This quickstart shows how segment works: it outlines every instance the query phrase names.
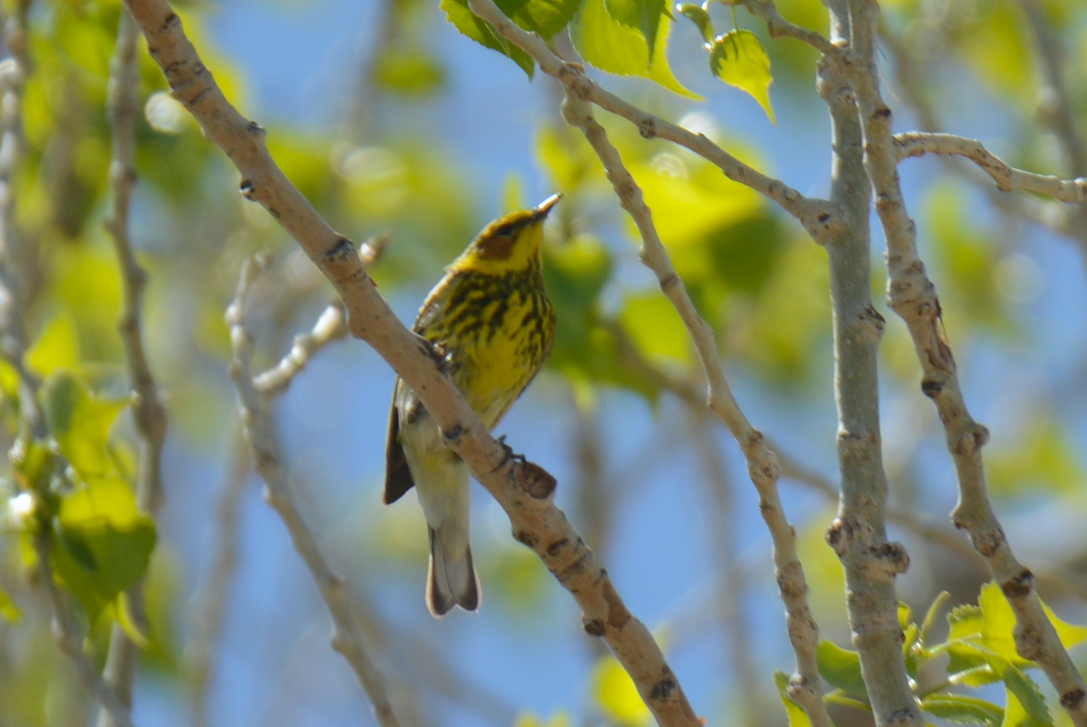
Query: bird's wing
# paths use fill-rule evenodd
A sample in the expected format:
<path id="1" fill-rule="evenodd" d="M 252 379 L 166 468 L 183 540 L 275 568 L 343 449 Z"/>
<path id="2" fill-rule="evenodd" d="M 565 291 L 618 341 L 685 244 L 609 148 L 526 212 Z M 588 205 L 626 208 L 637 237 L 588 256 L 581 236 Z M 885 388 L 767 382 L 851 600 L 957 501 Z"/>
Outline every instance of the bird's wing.
<path id="1" fill-rule="evenodd" d="M 384 504 L 390 504 L 396 501 L 415 485 L 399 437 L 399 414 L 396 404 L 396 393 L 402 383 L 398 378 L 394 391 L 393 401 L 390 410 L 386 451 L 386 478 L 383 499 Z"/>

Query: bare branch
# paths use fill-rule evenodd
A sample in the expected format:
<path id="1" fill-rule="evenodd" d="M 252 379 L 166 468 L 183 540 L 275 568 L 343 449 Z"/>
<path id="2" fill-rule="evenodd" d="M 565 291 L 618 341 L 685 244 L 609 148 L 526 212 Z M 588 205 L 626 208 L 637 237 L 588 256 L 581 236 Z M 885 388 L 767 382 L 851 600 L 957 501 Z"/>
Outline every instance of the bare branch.
<path id="1" fill-rule="evenodd" d="M 310 332 L 297 335 L 294 340 L 290 351 L 278 364 L 254 378 L 253 383 L 258 392 L 273 397 L 280 395 L 287 389 L 294 377 L 303 369 L 310 359 L 314 355 L 330 342 L 345 338 L 348 332 L 343 307 L 337 304 L 328 305 Z"/>
<path id="2" fill-rule="evenodd" d="M 807 584 L 796 552 L 795 531 L 785 517 L 777 488 L 778 466 L 774 455 L 765 444 L 762 433 L 751 426 L 735 401 L 719 361 L 712 328 L 697 312 L 661 241 L 641 190 L 624 164 L 619 153 L 592 114 L 592 107 L 569 88 L 562 109 L 564 120 L 581 130 L 599 158 L 622 207 L 634 221 L 642 240 L 639 255 L 643 264 L 655 273 L 660 287 L 681 318 L 693 343 L 708 381 L 707 406 L 729 429 L 743 452 L 751 479 L 760 496 L 760 511 L 772 535 L 780 595 L 786 607 L 788 631 L 797 659 L 797 672 L 790 683 L 790 694 L 803 707 L 814 727 L 829 727 L 830 722 L 825 709 L 815 655 L 819 629 L 807 605 Z M 474 3 L 491 0 L 470 0 Z"/>
<path id="3" fill-rule="evenodd" d="M 123 308 L 118 325 L 124 348 L 133 395 L 132 413 L 140 443 L 136 487 L 136 506 L 154 517 L 163 502 L 162 455 L 167 426 L 167 418 L 147 357 L 142 332 L 141 311 L 147 275 L 135 258 L 129 235 L 129 217 L 133 187 L 136 180 L 135 157 L 135 132 L 139 111 L 138 29 L 128 13 L 122 11 L 108 88 L 113 147 L 110 175 L 112 194 L 111 208 L 105 225 L 111 236 L 120 265 L 123 294 Z M 139 650 L 118 623 L 112 626 L 108 658 L 104 670 L 105 678 L 125 705 L 130 708 Z M 131 617 L 144 631 L 148 627 L 142 582 L 127 592 Z M 98 727 L 115 727 L 110 714 L 104 709 L 99 716 Z"/>
<path id="4" fill-rule="evenodd" d="M 225 315 L 230 327 L 234 356 L 230 371 L 239 395 L 243 421 L 256 469 L 266 484 L 265 499 L 278 513 L 289 531 L 293 544 L 309 570 L 327 606 L 334 625 L 332 647 L 344 656 L 354 671 L 370 701 L 379 724 L 383 727 L 398 727 L 399 723 L 386 694 L 383 677 L 369 658 L 356 625 L 347 588 L 343 580 L 331 570 L 313 534 L 305 523 L 293 500 L 281 462 L 281 457 L 274 433 L 268 398 L 254 387 L 251 370 L 252 337 L 245 328 L 244 309 L 250 287 L 257 274 L 259 266 L 248 260 L 243 267 L 235 299 Z"/>
<path id="5" fill-rule="evenodd" d="M 877 356 L 884 320 L 872 304 L 869 223 L 871 192 L 863 163 L 863 140 L 853 93 L 839 58 L 824 57 L 819 67 L 818 90 L 831 112 L 833 157 L 831 197 L 844 221 L 841 232 L 825 245 L 829 258 L 835 369 L 834 377 L 838 418 L 837 449 L 841 481 L 838 513 L 825 539 L 833 547 L 844 567 L 850 627 L 877 727 L 922 727 L 923 720 L 911 690 L 902 655 L 902 633 L 897 618 L 896 576 L 908 569 L 909 557 L 901 543 L 887 541 L 886 526 L 887 481 L 882 459 Z M 857 33 L 843 0 L 829 0 L 831 34 L 833 43 L 851 48 Z"/>
<path id="6" fill-rule="evenodd" d="M 539 466 L 510 457 L 507 450 L 491 436 L 442 370 L 428 343 L 405 328 L 376 290 L 351 242 L 333 231 L 279 169 L 267 151 L 260 126 L 243 118 L 227 101 L 182 30 L 180 19 L 165 0 L 124 0 L 146 36 L 151 54 L 163 70 L 176 98 L 196 117 L 208 139 L 222 148 L 241 173 L 243 194 L 266 207 L 334 285 L 345 305 L 352 334 L 368 342 L 415 391 L 440 428 L 446 443 L 459 455 L 510 516 L 516 539 L 532 548 L 582 608 L 586 631 L 604 638 L 632 678 L 652 711 L 662 725 L 698 725 L 697 719 L 646 626 L 631 615 L 600 563 L 552 501 L 556 481 Z"/>
<path id="7" fill-rule="evenodd" d="M 992 178 L 1001 192 L 1009 192 L 1018 190 L 1039 193 L 1067 203 L 1082 203 L 1087 201 L 1087 178 L 1064 180 L 1051 175 L 1042 175 L 1015 169 L 988 151 L 980 141 L 942 133 L 908 132 L 894 135 L 894 145 L 898 161 L 927 154 L 952 155 L 964 157 L 972 161 Z"/>
<path id="8" fill-rule="evenodd" d="M 917 252 L 915 223 L 908 216 L 899 181 L 890 110 L 880 97 L 875 39 L 879 8 L 875 0 L 848 0 L 854 25 L 851 46 L 855 55 L 848 67 L 862 122 L 868 174 L 876 194 L 876 207 L 888 241 L 889 303 L 908 325 L 922 369 L 922 391 L 934 401 L 946 431 L 947 443 L 959 477 L 960 499 L 952 515 L 955 525 L 969 531 L 975 547 L 987 560 L 991 571 L 1016 613 L 1015 647 L 1021 656 L 1039 663 L 1057 691 L 1061 702 L 1077 726 L 1087 725 L 1087 688 L 1037 599 L 1034 574 L 1016 560 L 987 495 L 980 449 L 989 439 L 988 430 L 970 417 L 957 377 L 956 365 L 943 325 L 938 297 Z"/>

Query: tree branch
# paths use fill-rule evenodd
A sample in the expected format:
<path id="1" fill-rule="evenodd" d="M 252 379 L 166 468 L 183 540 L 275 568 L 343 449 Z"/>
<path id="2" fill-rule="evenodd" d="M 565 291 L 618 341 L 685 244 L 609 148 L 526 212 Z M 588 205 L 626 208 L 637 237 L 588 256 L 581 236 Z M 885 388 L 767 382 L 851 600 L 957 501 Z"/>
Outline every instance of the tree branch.
<path id="1" fill-rule="evenodd" d="M 783 18 L 778 12 L 774 0 L 741 0 L 741 4 L 752 14 L 766 21 L 768 33 L 771 38 L 791 38 L 807 44 L 826 56 L 839 56 L 842 50 L 834 45 L 825 37 L 816 31 L 795 24 Z"/>
<path id="2" fill-rule="evenodd" d="M 581 130 L 599 158 L 622 207 L 634 221 L 642 240 L 639 255 L 643 264 L 654 272 L 662 291 L 679 314 L 693 343 L 708 381 L 707 406 L 728 428 L 743 452 L 751 479 L 760 497 L 760 511 L 771 533 L 780 595 L 786 607 L 788 632 L 797 658 L 797 672 L 790 683 L 790 694 L 802 706 L 815 727 L 829 727 L 830 722 L 825 709 L 815 655 L 818 638 L 818 627 L 807 605 L 807 587 L 802 567 L 796 552 L 795 531 L 785 517 L 777 488 L 779 470 L 775 456 L 766 445 L 762 434 L 751 426 L 735 401 L 719 361 L 712 328 L 697 312 L 661 241 L 641 190 L 624 164 L 618 151 L 610 142 L 604 129 L 595 119 L 589 104 L 568 87 L 562 110 L 564 120 Z M 469 0 L 474 3 L 492 0 Z"/>
<path id="3" fill-rule="evenodd" d="M 908 326 L 922 367 L 922 392 L 933 400 L 946 430 L 948 448 L 952 455 L 959 479 L 960 499 L 952 515 L 955 525 L 969 531 L 976 550 L 987 559 L 991 571 L 1016 613 L 1015 647 L 1021 656 L 1039 663 L 1057 691 L 1061 702 L 1077 726 L 1087 725 L 1087 689 L 1037 599 L 1034 574 L 1016 560 L 987 496 L 980 449 L 989 439 L 988 430 L 970 417 L 957 377 L 956 365 L 943 325 L 938 297 L 917 252 L 915 223 L 908 217 L 897 171 L 897 160 L 891 128 L 891 111 L 879 95 L 875 37 L 879 8 L 875 0 L 849 0 L 854 29 L 849 77 L 856 96 L 864 132 L 867 171 L 876 194 L 876 207 L 887 238 L 888 296 L 889 304 Z"/>
<path id="4" fill-rule="evenodd" d="M 869 210 L 871 194 L 863 163 L 863 143 L 854 94 L 844 73 L 842 60 L 825 56 L 819 67 L 818 89 L 831 114 L 833 155 L 831 199 L 845 221 L 842 232 L 825 246 L 829 255 L 838 428 L 837 446 L 841 483 L 838 515 L 825 536 L 844 566 L 850 625 L 877 727 L 923 727 L 921 713 L 912 694 L 902 654 L 902 632 L 897 617 L 896 576 L 908 568 L 909 558 L 902 544 L 888 541 L 886 531 L 887 480 L 882 460 L 878 380 L 878 348 L 885 321 L 872 304 L 871 287 Z M 859 35 L 843 0 L 830 0 L 829 5 L 832 43 L 852 47 Z"/>
<path id="5" fill-rule="evenodd" d="M 1064 180 L 1052 175 L 1042 175 L 1015 169 L 988 151 L 980 141 L 943 133 L 908 132 L 895 135 L 893 140 L 897 161 L 926 154 L 951 155 L 964 157 L 972 161 L 992 178 L 1001 192 L 1009 192 L 1018 190 L 1038 193 L 1066 203 L 1082 203 L 1087 201 L 1087 178 Z"/>
<path id="6" fill-rule="evenodd" d="M 118 326 L 124 348 L 133 395 L 132 413 L 140 443 L 139 448 L 136 490 L 137 507 L 155 517 L 163 501 L 162 454 L 168 420 L 148 361 L 142 334 L 141 309 L 147 275 L 135 258 L 129 235 L 129 217 L 133 188 L 136 180 L 135 157 L 135 136 L 139 107 L 138 29 L 128 13 L 122 10 L 108 88 L 113 151 L 110 172 L 112 195 L 111 207 L 105 225 L 112 238 L 119 263 L 123 293 L 123 308 Z M 113 624 L 104 674 L 106 681 L 113 687 L 123 704 L 131 708 L 139 648 L 118 624 Z M 126 593 L 132 618 L 142 631 L 148 629 L 142 581 Z M 116 727 L 111 715 L 104 709 L 99 716 L 98 727 Z"/>
<path id="7" fill-rule="evenodd" d="M 243 267 L 236 296 L 225 316 L 230 327 L 234 356 L 230 372 L 238 392 L 245 432 L 256 469 L 266 484 L 265 499 L 278 513 L 289 531 L 293 544 L 309 570 L 326 604 L 333 621 L 332 647 L 344 656 L 354 671 L 369 699 L 381 727 L 400 727 L 385 691 L 383 677 L 369 658 L 355 622 L 346 585 L 340 577 L 332 572 L 315 538 L 294 504 L 281 463 L 281 457 L 275 437 L 267 395 L 260 393 L 254 386 L 250 363 L 253 340 L 245 326 L 244 310 L 249 290 L 259 270 L 259 265 L 247 260 Z"/>
<path id="8" fill-rule="evenodd" d="M 445 442 L 458 454 L 509 515 L 516 539 L 531 547 L 582 608 L 586 632 L 604 638 L 635 683 L 661 725 L 698 725 L 698 720 L 679 687 L 679 683 L 647 628 L 630 614 L 606 572 L 552 500 L 556 481 L 539 466 L 510 457 L 507 450 L 491 436 L 442 370 L 428 343 L 405 328 L 377 292 L 351 242 L 332 230 L 280 170 L 268 153 L 260 126 L 242 117 L 227 101 L 182 30 L 180 19 L 165 0 L 124 0 L 146 36 L 151 54 L 163 70 L 174 95 L 196 117 L 208 139 L 224 150 L 241 173 L 243 194 L 266 207 L 334 285 L 345 305 L 352 334 L 368 342 L 415 392 L 441 429 Z"/>

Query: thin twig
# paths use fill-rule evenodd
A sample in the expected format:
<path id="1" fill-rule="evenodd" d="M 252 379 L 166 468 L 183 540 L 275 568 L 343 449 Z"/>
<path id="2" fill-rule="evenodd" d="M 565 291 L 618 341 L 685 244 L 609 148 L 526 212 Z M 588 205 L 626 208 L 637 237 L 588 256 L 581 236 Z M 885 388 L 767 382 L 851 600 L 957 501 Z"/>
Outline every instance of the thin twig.
<path id="1" fill-rule="evenodd" d="M 117 694 L 104 679 L 83 649 L 83 640 L 78 623 L 67 602 L 67 597 L 56 584 L 51 566 L 52 548 L 51 533 L 43 527 L 33 538 L 37 561 L 39 580 L 46 590 L 53 612 L 53 634 L 60 651 L 68 656 L 85 688 L 109 715 L 116 727 L 134 727 L 128 709 L 122 702 Z"/>
<path id="2" fill-rule="evenodd" d="M 129 234 L 130 207 L 135 180 L 136 123 L 139 115 L 138 29 L 128 12 L 121 12 L 108 89 L 113 151 L 110 172 L 112 195 L 111 207 L 105 225 L 112 238 L 120 267 L 123 292 L 123 309 L 118 323 L 133 393 L 132 413 L 139 442 L 136 494 L 137 507 L 155 517 L 163 500 L 162 455 L 167 426 L 167 418 L 148 360 L 142 333 L 141 310 L 147 275 L 135 258 Z M 119 624 L 113 624 L 104 676 L 125 705 L 131 708 L 139 649 Z M 141 630 L 148 629 L 142 581 L 125 593 L 131 617 Z M 98 727 L 116 727 L 108 712 L 104 709 L 99 716 Z"/>
<path id="3" fill-rule="evenodd" d="M 1065 53 L 1060 42 L 1051 29 L 1038 0 L 1018 0 L 1027 17 L 1035 40 L 1035 51 L 1040 58 L 1046 85 L 1041 90 L 1051 109 L 1050 124 L 1064 149 L 1069 163 L 1069 172 L 1076 176 L 1087 175 L 1087 136 L 1083 132 L 1080 120 L 1077 116 L 1065 78 Z M 1087 204 L 1082 204 L 1071 216 L 1076 221 L 1069 223 L 1068 228 L 1071 235 L 1078 240 L 1083 251 L 1087 256 Z"/>
<path id="4" fill-rule="evenodd" d="M 386 694 L 383 677 L 371 660 L 363 643 L 354 618 L 350 597 L 344 580 L 333 572 L 323 554 L 315 537 L 306 524 L 295 504 L 284 472 L 278 444 L 275 437 L 268 397 L 255 389 L 251 369 L 252 337 L 246 329 L 244 313 L 247 296 L 260 266 L 249 260 L 243 265 L 236 296 L 225 316 L 230 327 L 234 356 L 230 372 L 239 396 L 245 432 L 256 469 L 266 484 L 265 499 L 277 511 L 287 528 L 296 549 L 308 568 L 325 602 L 333 621 L 332 645 L 350 664 L 369 699 L 381 727 L 398 727 L 399 723 Z"/>
<path id="5" fill-rule="evenodd" d="M 793 23 L 783 18 L 778 12 L 776 4 L 773 0 L 741 0 L 741 4 L 752 14 L 764 20 L 767 24 L 768 35 L 772 38 L 791 38 L 807 44 L 827 56 L 838 56 L 842 50 L 830 42 L 826 37 L 814 30 Z"/>
<path id="6" fill-rule="evenodd" d="M 721 454 L 715 443 L 709 417 L 703 405 L 689 407 L 689 435 L 701 460 L 712 505 L 714 554 L 718 567 L 716 597 L 716 616 L 725 632 L 727 644 L 727 659 L 737 680 L 732 691 L 744 695 L 739 708 L 739 723 L 753 727 L 764 722 L 762 716 L 770 713 L 757 671 L 757 666 L 751 655 L 758 652 L 752 645 L 753 628 L 744 611 L 744 601 L 748 584 L 745 570 L 739 562 L 737 537 L 739 518 L 732 494 L 732 483 Z"/>
<path id="7" fill-rule="evenodd" d="M 679 314 L 693 343 L 708 382 L 706 407 L 726 425 L 743 452 L 751 479 L 760 497 L 760 512 L 770 531 L 774 544 L 773 554 L 781 597 L 786 607 L 788 632 L 797 658 L 797 672 L 790 683 L 790 694 L 803 707 L 814 727 L 829 727 L 830 722 L 825 709 L 815 655 L 818 638 L 818 627 L 809 609 L 806 596 L 808 589 L 796 549 L 795 531 L 785 517 L 777 487 L 778 467 L 775 456 L 766 445 L 762 434 L 751 426 L 735 400 L 718 359 L 716 343 L 712 329 L 696 310 L 661 241 L 643 194 L 602 127 L 594 118 L 591 105 L 568 89 L 562 108 L 563 119 L 581 130 L 598 157 L 622 207 L 634 221 L 642 241 L 639 253 L 642 263 L 655 273 L 661 290 Z M 492 0 L 471 0 L 475 3 Z"/>
<path id="8" fill-rule="evenodd" d="M 346 306 L 350 332 L 368 343 L 385 359 L 418 396 L 441 430 L 446 444 L 458 454 L 509 515 L 515 537 L 535 552 L 582 608 L 585 630 L 605 639 L 662 725 L 698 725 L 697 719 L 649 630 L 629 612 L 603 567 L 553 502 L 556 480 L 539 466 L 515 457 L 489 433 L 449 379 L 428 343 L 405 328 L 376 290 L 353 243 L 331 229 L 270 158 L 260 125 L 243 118 L 224 96 L 183 31 L 181 22 L 166 0 L 124 0 L 147 38 L 150 53 L 162 69 L 174 95 L 199 122 L 207 138 L 222 149 L 241 172 L 243 195 L 265 207 L 302 248 L 334 286 Z"/>
<path id="9" fill-rule="evenodd" d="M 311 331 L 297 335 L 294 339 L 290 352 L 280 360 L 278 364 L 254 377 L 253 384 L 257 391 L 265 395 L 273 397 L 280 395 L 287 389 L 293 379 L 306 365 L 311 357 L 332 341 L 345 338 L 348 332 L 343 307 L 337 303 L 327 307 Z"/>
<path id="10" fill-rule="evenodd" d="M 922 391 L 934 401 L 946 431 L 948 449 L 952 455 L 958 476 L 960 497 L 952 516 L 955 526 L 968 530 L 977 551 L 987 559 L 992 576 L 1000 585 L 1016 614 L 1015 640 L 1018 654 L 1041 665 L 1058 694 L 1060 701 L 1078 727 L 1087 726 L 1087 688 L 1037 599 L 1034 574 L 1016 560 L 988 498 L 980 448 L 989 440 L 988 430 L 970 417 L 958 379 L 955 361 L 943 325 L 938 297 L 918 255 L 915 224 L 908 215 L 899 180 L 891 123 L 891 111 L 880 97 L 875 39 L 879 8 L 875 0 L 849 0 L 854 29 L 851 47 L 855 55 L 848 67 L 863 127 L 867 170 L 876 194 L 876 206 L 887 240 L 888 298 L 891 308 L 907 322 L 922 369 Z"/>
<path id="11" fill-rule="evenodd" d="M 239 513 L 242 495 L 245 491 L 250 469 L 249 451 L 240 422 L 234 421 L 231 427 L 226 476 L 220 491 L 216 514 L 216 534 L 218 539 L 212 573 L 197 599 L 199 614 L 193 621 L 194 635 L 187 650 L 186 667 L 190 689 L 190 708 L 194 727 L 205 727 L 209 726 L 208 706 L 214 671 L 215 646 L 220 640 L 224 625 L 229 588 L 236 569 L 239 549 Z"/>
<path id="12" fill-rule="evenodd" d="M 1087 178 L 1064 180 L 1052 175 L 1042 175 L 1015 169 L 988 151 L 980 141 L 943 133 L 908 132 L 894 135 L 894 147 L 898 161 L 927 154 L 952 155 L 964 157 L 972 161 L 992 178 L 1001 192 L 1009 192 L 1018 190 L 1038 193 L 1066 203 L 1082 203 L 1087 200 Z"/>

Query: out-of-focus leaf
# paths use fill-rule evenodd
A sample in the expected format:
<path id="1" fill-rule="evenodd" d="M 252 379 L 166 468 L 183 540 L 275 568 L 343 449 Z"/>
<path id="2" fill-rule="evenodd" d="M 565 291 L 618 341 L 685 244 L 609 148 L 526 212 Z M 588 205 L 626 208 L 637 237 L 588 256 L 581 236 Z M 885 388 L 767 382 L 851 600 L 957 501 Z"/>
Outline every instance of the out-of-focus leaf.
<path id="1" fill-rule="evenodd" d="M 810 721 L 802 707 L 793 700 L 788 691 L 789 681 L 789 675 L 777 669 L 774 673 L 774 680 L 780 698 L 786 710 L 788 719 L 788 727 L 810 727 Z"/>
<path id="2" fill-rule="evenodd" d="M 514 544 L 496 547 L 497 552 L 482 564 L 483 578 L 490 584 L 495 584 L 491 591 L 496 594 L 500 600 L 512 610 L 519 611 L 528 611 L 537 610 L 545 604 L 550 581 L 549 574 L 536 555 L 529 549 Z"/>
<path id="3" fill-rule="evenodd" d="M 1007 701 L 1002 727 L 1053 727 L 1053 719 L 1045 703 L 1045 699 L 1037 685 L 1031 678 L 1014 666 L 1008 666 L 1004 673 Z"/>
<path id="4" fill-rule="evenodd" d="M 821 640 L 817 647 L 817 661 L 820 674 L 832 685 L 839 688 L 852 695 L 863 698 L 867 698 L 867 689 L 862 677 L 858 652 L 842 649 L 832 642 L 827 640 Z"/>
<path id="5" fill-rule="evenodd" d="M 676 80 L 669 66 L 665 53 L 671 20 L 662 18 L 653 53 L 650 54 L 645 36 L 639 31 L 625 26 L 613 19 L 608 13 L 603 0 L 586 0 L 570 25 L 571 35 L 578 51 L 587 62 L 600 70 L 621 75 L 636 75 L 650 78 L 662 86 L 681 95 L 696 99 L 702 98 L 684 87 Z"/>
<path id="6" fill-rule="evenodd" d="M 121 307 L 121 281 L 115 254 L 104 236 L 97 236 L 92 240 L 76 245 L 63 245 L 53 259 L 53 274 L 49 286 L 49 294 L 71 318 L 79 343 L 78 351 L 83 361 L 120 362 L 123 354 L 117 330 L 117 322 Z M 101 168 L 106 169 L 108 165 L 104 159 Z"/>
<path id="7" fill-rule="evenodd" d="M 625 26 L 639 31 L 646 40 L 649 51 L 649 62 L 652 63 L 658 29 L 661 20 L 662 14 L 666 12 L 666 4 L 664 0 L 605 0 L 605 8 L 612 19 Z"/>
<path id="8" fill-rule="evenodd" d="M 991 492 L 1001 495 L 1064 491 L 1080 486 L 1087 479 L 1087 475 L 1065 430 L 1054 418 L 1053 412 L 1039 412 L 1027 423 L 1011 448 L 995 446 L 987 453 L 986 464 L 987 484 Z"/>
<path id="9" fill-rule="evenodd" d="M 31 371 L 41 377 L 46 376 L 58 368 L 65 368 L 69 369 L 77 367 L 81 361 L 78 337 L 74 322 L 69 314 L 61 312 L 47 323 L 36 340 L 27 350 L 24 355 L 24 365 Z"/>
<path id="10" fill-rule="evenodd" d="M 773 80 L 770 68 L 770 60 L 758 37 L 746 30 L 733 30 L 714 39 L 711 44 L 709 61 L 711 72 L 723 81 L 744 91 L 753 97 L 763 109 L 773 124 L 777 124 L 769 98 L 769 87 Z"/>
<path id="11" fill-rule="evenodd" d="M 982 587 L 979 599 L 979 605 L 983 612 L 983 634 L 986 645 L 1012 661 L 1022 665 L 1028 665 L 1032 663 L 1019 657 L 1015 649 L 1013 632 L 1016 622 L 1014 612 L 1010 604 L 997 584 L 990 582 Z M 1087 627 L 1068 623 L 1058 617 L 1045 603 L 1040 601 L 1044 611 L 1054 626 L 1063 646 L 1067 649 L 1087 641 Z"/>
<path id="12" fill-rule="evenodd" d="M 536 160 L 547 172 L 555 188 L 565 192 L 573 192 L 579 189 L 581 185 L 591 181 L 600 182 L 606 181 L 598 159 L 581 132 L 566 125 L 559 127 L 544 125 L 536 137 Z"/>
<path id="13" fill-rule="evenodd" d="M 0 616 L 10 623 L 15 624 L 19 623 L 22 617 L 22 613 L 18 607 L 6 592 L 0 588 Z"/>
<path id="14" fill-rule="evenodd" d="M 517 715 L 514 722 L 514 727 L 572 727 L 573 723 L 569 713 L 563 709 L 557 712 L 547 721 L 533 713 L 524 712 Z"/>
<path id="15" fill-rule="evenodd" d="M 137 510 L 134 496 L 127 484 L 115 477 L 90 482 L 85 489 L 79 489 L 63 496 L 55 525 L 57 544 L 53 553 L 53 567 L 59 582 L 81 600 L 92 621 L 124 591 L 136 585 L 144 575 L 156 540 L 155 524 L 151 518 Z"/>
<path id="16" fill-rule="evenodd" d="M 647 727 L 653 723 L 652 715 L 641 698 L 633 681 L 615 657 L 605 656 L 600 659 L 594 668 L 592 678 L 592 692 L 596 703 L 607 718 L 625 727 Z"/>
<path id="17" fill-rule="evenodd" d="M 945 313 L 944 318 L 954 342 L 960 331 L 969 333 L 980 328 L 1004 334 L 1012 332 L 1007 303 L 1000 290 L 998 272 L 1001 253 L 995 239 L 978 228 L 966 211 L 967 206 L 960 189 L 949 184 L 935 185 L 926 198 L 924 219 L 931 235 L 935 262 L 945 273 L 940 288 Z"/>
<path id="18" fill-rule="evenodd" d="M 1024 93 L 1035 79 L 1028 25 L 1013 3 L 1002 1 L 974 3 L 972 12 L 963 15 L 965 20 L 951 30 L 953 48 L 969 65 L 990 91 L 1005 97 L 1015 98 Z"/>
<path id="19" fill-rule="evenodd" d="M 71 370 L 57 369 L 47 378 L 42 387 L 42 395 L 46 420 L 52 435 L 61 451 L 78 474 L 85 480 L 106 476 L 112 467 L 107 448 L 110 427 L 118 415 L 128 404 L 127 400 L 104 400 L 92 396 L 83 382 Z"/>
<path id="20" fill-rule="evenodd" d="M 999 727 L 1004 719 L 1004 709 L 984 700 L 966 695 L 952 694 L 930 696 L 920 701 L 920 705 L 923 710 L 933 715 L 953 722 L 971 724 L 980 724 L 989 727 Z"/>
<path id="21" fill-rule="evenodd" d="M 381 87 L 405 96 L 423 96 L 431 94 L 440 88 L 445 80 L 445 70 L 439 60 L 422 48 L 413 45 L 402 47 L 398 45 L 381 53 L 373 70 L 373 78 Z"/>
<path id="22" fill-rule="evenodd" d="M 619 320 L 624 329 L 644 356 L 651 360 L 663 360 L 684 365 L 690 364 L 692 360 L 690 340 L 685 327 L 669 300 L 657 290 L 625 295 L 619 311 Z"/>
<path id="23" fill-rule="evenodd" d="M 705 41 L 708 43 L 712 42 L 714 34 L 712 22 L 707 11 L 697 4 L 691 3 L 684 3 L 677 6 L 677 10 L 683 15 L 692 21 L 699 29 Z"/>

